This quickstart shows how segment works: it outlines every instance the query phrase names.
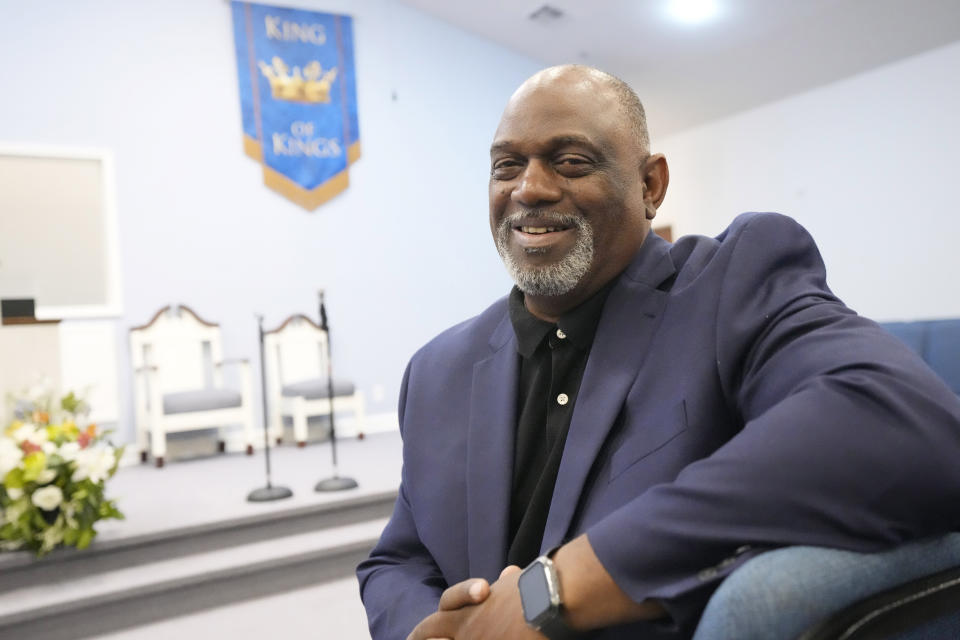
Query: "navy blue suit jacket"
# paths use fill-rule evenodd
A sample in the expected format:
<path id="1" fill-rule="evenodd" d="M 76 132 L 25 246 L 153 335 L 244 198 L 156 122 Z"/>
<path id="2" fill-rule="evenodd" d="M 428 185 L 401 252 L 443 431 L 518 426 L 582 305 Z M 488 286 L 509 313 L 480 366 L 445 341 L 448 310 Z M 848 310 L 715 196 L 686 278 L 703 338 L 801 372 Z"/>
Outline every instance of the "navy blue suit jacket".
<path id="1" fill-rule="evenodd" d="M 575 406 L 543 538 L 543 550 L 586 532 L 598 557 L 620 587 L 634 599 L 662 598 L 677 620 L 676 635 L 688 635 L 707 596 L 732 569 L 759 550 L 796 543 L 868 550 L 960 526 L 960 401 L 911 351 L 876 325 L 847 308 L 828 289 L 821 257 L 810 235 L 791 219 L 773 214 L 743 214 L 718 238 L 686 237 L 671 245 L 651 233 L 606 300 Z M 357 571 L 374 639 L 402 638 L 436 607 L 443 588 L 472 576 L 495 580 L 506 563 L 519 360 L 505 297 L 476 317 L 443 333 L 414 355 L 404 376 L 399 413 L 404 444 L 402 480 L 395 510 L 375 550 Z M 598 638 L 659 636 L 656 626 L 639 624 L 604 630 Z"/>

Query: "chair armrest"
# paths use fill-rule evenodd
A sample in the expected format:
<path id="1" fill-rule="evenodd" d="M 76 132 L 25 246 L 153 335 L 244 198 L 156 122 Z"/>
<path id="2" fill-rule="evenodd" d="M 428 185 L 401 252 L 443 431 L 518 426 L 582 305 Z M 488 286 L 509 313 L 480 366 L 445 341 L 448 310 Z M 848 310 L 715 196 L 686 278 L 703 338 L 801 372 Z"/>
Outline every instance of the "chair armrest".
<path id="1" fill-rule="evenodd" d="M 806 632 L 819 632 L 818 624 L 851 605 L 886 590 L 960 566 L 960 532 L 911 542 L 884 551 L 865 553 L 816 547 L 796 546 L 769 551 L 752 558 L 730 574 L 711 597 L 700 621 L 693 640 L 795 638 Z M 803 639 L 820 640 L 830 635 L 802 635 Z"/>
<path id="2" fill-rule="evenodd" d="M 909 637 L 941 638 L 956 637 L 956 632 L 960 627 L 960 566 L 930 575 L 868 597 L 847 607 L 806 631 L 798 640 L 856 640 L 886 636 L 883 632 L 895 629 L 905 631 L 910 630 Z"/>

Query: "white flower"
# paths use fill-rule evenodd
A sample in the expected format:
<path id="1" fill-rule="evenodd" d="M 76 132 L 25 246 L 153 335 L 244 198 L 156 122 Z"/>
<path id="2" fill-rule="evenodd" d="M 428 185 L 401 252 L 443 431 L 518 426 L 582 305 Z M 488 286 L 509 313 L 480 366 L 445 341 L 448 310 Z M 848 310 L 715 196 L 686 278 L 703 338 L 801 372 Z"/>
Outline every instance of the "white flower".
<path id="1" fill-rule="evenodd" d="M 23 457 L 22 449 L 10 438 L 0 437 L 0 479 L 19 465 Z"/>
<path id="2" fill-rule="evenodd" d="M 61 489 L 56 486 L 48 486 L 36 490 L 32 495 L 31 500 L 35 506 L 43 510 L 50 511 L 54 509 L 60 505 L 63 499 L 63 495 Z"/>
<path id="3" fill-rule="evenodd" d="M 95 449 L 83 449 L 76 454 L 76 463 L 77 467 L 72 477 L 76 483 L 88 478 L 93 482 L 97 483 L 107 478 L 115 463 L 114 451 L 110 447 Z"/>
<path id="4" fill-rule="evenodd" d="M 79 443 L 70 441 L 62 444 L 58 449 L 57 453 L 64 461 L 69 462 L 74 461 L 81 449 Z"/>
<path id="5" fill-rule="evenodd" d="M 46 428 L 41 427 L 39 428 L 35 428 L 32 433 L 24 439 L 32 444 L 42 448 L 49 440 Z"/>
<path id="6" fill-rule="evenodd" d="M 48 469 L 43 470 L 38 476 L 37 481 L 40 484 L 47 484 L 51 482 L 55 479 L 57 475 L 57 471 L 54 469 Z"/>
<path id="7" fill-rule="evenodd" d="M 13 431 L 12 436 L 15 442 L 19 444 L 32 437 L 37 428 L 30 422 L 23 424 L 15 430 Z"/>
<path id="8" fill-rule="evenodd" d="M 42 443 L 41 448 L 45 455 L 49 457 L 57 451 L 57 447 L 55 443 L 51 441 L 47 440 Z"/>
<path id="9" fill-rule="evenodd" d="M 7 488 L 7 494 L 11 500 L 17 500 L 23 496 L 23 490 L 18 488 Z"/>

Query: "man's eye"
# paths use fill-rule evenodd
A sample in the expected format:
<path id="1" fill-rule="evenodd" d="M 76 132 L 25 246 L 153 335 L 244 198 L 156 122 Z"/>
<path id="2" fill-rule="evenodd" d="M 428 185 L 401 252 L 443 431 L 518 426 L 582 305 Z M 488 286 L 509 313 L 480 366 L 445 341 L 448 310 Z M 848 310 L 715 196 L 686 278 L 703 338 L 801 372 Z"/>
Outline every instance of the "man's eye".
<path id="1" fill-rule="evenodd" d="M 521 165 L 518 161 L 512 160 L 500 160 L 493 164 L 491 172 L 494 177 L 501 178 L 509 177 L 519 171 Z"/>
<path id="2" fill-rule="evenodd" d="M 590 171 L 592 164 L 589 159 L 579 156 L 564 156 L 559 158 L 555 162 L 556 170 L 561 174 L 567 176 L 573 176 L 582 175 Z"/>

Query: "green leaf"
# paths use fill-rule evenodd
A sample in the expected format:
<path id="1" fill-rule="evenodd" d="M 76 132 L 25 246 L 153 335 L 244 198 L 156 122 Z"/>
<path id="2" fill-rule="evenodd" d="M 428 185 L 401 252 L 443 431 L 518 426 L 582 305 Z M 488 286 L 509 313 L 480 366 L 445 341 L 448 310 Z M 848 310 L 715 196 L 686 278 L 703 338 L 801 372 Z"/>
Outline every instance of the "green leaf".
<path id="1" fill-rule="evenodd" d="M 26 456 L 23 460 L 24 471 L 23 478 L 25 481 L 30 482 L 37 480 L 39 476 L 46 468 L 46 455 L 41 451 L 34 451 Z"/>
<path id="2" fill-rule="evenodd" d="M 25 483 L 24 478 L 23 469 L 18 466 L 7 473 L 3 481 L 6 488 L 11 489 L 23 489 Z"/>
<path id="3" fill-rule="evenodd" d="M 61 408 L 66 411 L 72 414 L 76 413 L 81 402 L 72 391 L 61 399 Z"/>
<path id="4" fill-rule="evenodd" d="M 64 544 L 68 546 L 75 546 L 79 538 L 79 530 L 72 528 L 67 528 L 64 533 Z"/>
<path id="5" fill-rule="evenodd" d="M 91 528 L 85 528 L 79 532 L 79 537 L 76 546 L 79 549 L 84 549 L 89 546 L 95 534 L 94 530 Z"/>

